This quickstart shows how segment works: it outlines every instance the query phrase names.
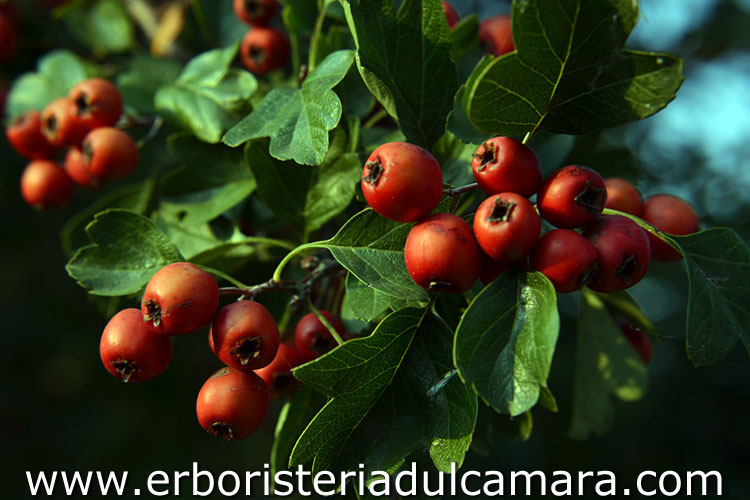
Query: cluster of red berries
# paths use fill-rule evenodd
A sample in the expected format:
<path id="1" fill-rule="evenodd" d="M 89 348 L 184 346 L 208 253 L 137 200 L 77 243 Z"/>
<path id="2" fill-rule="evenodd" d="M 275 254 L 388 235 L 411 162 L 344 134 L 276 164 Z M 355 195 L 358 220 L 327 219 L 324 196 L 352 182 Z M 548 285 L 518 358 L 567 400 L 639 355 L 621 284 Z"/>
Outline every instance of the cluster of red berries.
<path id="1" fill-rule="evenodd" d="M 270 312 L 260 303 L 249 300 L 237 301 L 219 309 L 219 290 L 216 279 L 190 262 L 180 262 L 166 266 L 153 275 L 146 288 L 140 309 L 130 308 L 119 312 L 108 323 L 101 338 L 100 353 L 103 364 L 112 375 L 126 382 L 134 382 L 152 379 L 164 372 L 172 359 L 173 347 L 171 337 L 192 333 L 210 324 L 208 342 L 210 349 L 225 366 L 209 377 L 198 393 L 196 409 L 200 425 L 213 435 L 228 440 L 237 440 L 248 436 L 258 428 L 266 417 L 270 398 L 282 398 L 292 394 L 299 387 L 290 370 L 302 363 L 310 361 L 331 350 L 337 344 L 332 335 L 314 313 L 309 313 L 298 322 L 294 336 L 294 346 L 281 342 L 278 326 Z M 325 311 L 320 312 L 342 337 L 346 329 L 340 319 Z"/>
<path id="2" fill-rule="evenodd" d="M 288 59 L 290 50 L 289 43 L 284 33 L 269 24 L 278 10 L 278 4 L 276 0 L 234 0 L 233 4 L 234 12 L 239 19 L 252 27 L 243 38 L 240 47 L 242 61 L 249 71 L 255 74 L 265 74 L 284 67 Z"/>
<path id="3" fill-rule="evenodd" d="M 123 178 L 129 175 L 136 169 L 138 161 L 138 149 L 131 136 L 114 126 L 123 112 L 123 100 L 116 86 L 104 79 L 94 78 L 80 82 L 71 89 L 68 95 L 54 100 L 41 112 L 33 110 L 16 117 L 6 128 L 7 140 L 19 154 L 32 160 L 23 172 L 21 180 L 21 193 L 26 203 L 39 209 L 64 207 L 72 197 L 72 181 L 84 188 L 98 188 L 110 180 Z M 64 156 L 64 167 L 54 159 L 57 155 Z"/>
<path id="4" fill-rule="evenodd" d="M 376 149 L 364 164 L 362 187 L 365 198 L 377 213 L 398 222 L 417 222 L 410 231 L 405 244 L 405 263 L 410 276 L 420 286 L 428 290 L 461 293 L 467 291 L 478 278 L 486 285 L 516 263 L 545 274 L 559 293 L 571 293 L 585 286 L 600 292 L 612 292 L 634 286 L 646 273 L 651 259 L 674 260 L 681 258 L 680 254 L 626 216 L 601 214 L 605 207 L 630 213 L 671 234 L 689 234 L 699 230 L 698 217 L 687 203 L 671 195 L 655 195 L 643 202 L 637 190 L 623 179 L 605 180 L 593 169 L 577 165 L 564 166 L 544 179 L 539 159 L 532 150 L 515 139 L 500 136 L 484 141 L 473 156 L 472 167 L 478 186 L 489 196 L 477 207 L 472 226 L 462 218 L 449 213 L 430 214 L 436 207 L 443 195 L 443 180 L 440 165 L 429 152 L 417 146 L 401 142 L 387 143 Z M 540 237 L 542 218 L 556 228 Z M 528 199 L 536 194 L 536 208 Z"/>
<path id="5" fill-rule="evenodd" d="M 510 15 L 497 15 L 484 19 L 479 26 L 479 36 L 484 45 L 489 53 L 496 57 L 513 51 L 515 47 L 512 36 Z M 449 27 L 452 27 L 459 23 L 460 17 L 457 11 L 449 2 L 443 0 L 442 4 Z"/>

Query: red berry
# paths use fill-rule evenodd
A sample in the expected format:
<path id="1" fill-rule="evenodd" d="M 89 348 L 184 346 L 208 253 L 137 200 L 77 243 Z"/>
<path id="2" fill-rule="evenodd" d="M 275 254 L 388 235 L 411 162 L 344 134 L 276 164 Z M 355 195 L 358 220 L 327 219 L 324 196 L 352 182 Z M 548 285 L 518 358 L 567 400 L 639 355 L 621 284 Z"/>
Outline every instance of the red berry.
<path id="1" fill-rule="evenodd" d="M 123 178 L 134 172 L 137 167 L 139 155 L 137 146 L 131 137 L 125 132 L 119 129 L 111 127 L 102 127 L 91 131 L 84 139 L 81 147 L 84 159 L 89 171 L 92 176 L 104 179 L 116 179 Z"/>
<path id="2" fill-rule="evenodd" d="M 211 434 L 224 440 L 240 440 L 252 434 L 263 422 L 267 413 L 269 404 L 269 395 L 265 382 L 253 372 L 240 371 L 228 366 L 217 371 L 203 384 L 197 397 L 196 412 L 200 425 Z"/>
<path id="3" fill-rule="evenodd" d="M 601 217 L 584 231 L 584 236 L 595 246 L 597 253 L 597 265 L 590 275 L 590 281 L 586 284 L 591 289 L 600 292 L 612 292 L 631 287 L 641 280 L 648 270 L 650 255 L 650 246 L 646 232 L 637 224 L 627 217 L 616 215 L 610 215 Z"/>
<path id="4" fill-rule="evenodd" d="M 46 106 L 41 115 L 42 125 L 42 131 L 50 144 L 57 147 L 78 145 L 89 130 L 78 118 L 75 113 L 75 106 L 73 102 L 65 96 L 54 100 Z"/>
<path id="5" fill-rule="evenodd" d="M 262 305 L 254 301 L 244 300 L 223 307 L 214 318 L 209 334 L 209 344 L 212 350 L 222 362 L 229 366 L 237 369 L 249 371 L 261 368 L 272 362 L 279 347 L 279 331 L 275 320 L 268 310 Z"/>
<path id="6" fill-rule="evenodd" d="M 543 183 L 538 194 L 537 201 L 539 212 L 543 218 L 553 225 L 562 228 L 574 228 L 586 225 L 594 221 L 601 213 L 605 205 L 607 197 L 607 191 L 603 178 L 595 171 L 586 167 L 571 164 L 552 173 Z"/>
<path id="7" fill-rule="evenodd" d="M 300 319 L 295 329 L 295 343 L 299 356 L 303 362 L 308 362 L 326 353 L 335 347 L 338 344 L 329 331 L 312 311 Z M 321 310 L 321 314 L 342 337 L 345 333 L 345 327 L 339 318 L 327 311 Z"/>
<path id="8" fill-rule="evenodd" d="M 462 293 L 468 290 L 478 278 L 481 262 L 481 256 L 471 227 L 463 218 L 447 213 L 438 213 L 416 224 L 410 231 L 405 244 L 405 261 L 407 270 L 416 284 L 428 290 L 452 293 Z"/>
<path id="9" fill-rule="evenodd" d="M 104 184 L 101 178 L 96 177 L 91 174 L 85 161 L 84 156 L 80 148 L 76 147 L 70 147 L 67 152 L 64 167 L 66 172 L 73 182 L 84 188 L 95 189 L 100 187 Z"/>
<path id="10" fill-rule="evenodd" d="M 208 273 L 189 262 L 177 262 L 164 267 L 154 274 L 147 286 L 142 301 L 141 310 L 143 319 L 153 331 L 161 334 L 178 335 L 190 333 L 207 325 L 217 312 L 219 300 L 218 286 L 216 280 Z"/>
<path id="11" fill-rule="evenodd" d="M 460 17 L 458 13 L 451 3 L 444 0 L 442 0 L 442 6 L 445 14 L 446 20 L 448 24 L 451 28 L 460 22 Z"/>
<path id="12" fill-rule="evenodd" d="M 479 28 L 479 37 L 485 45 L 489 53 L 497 57 L 514 50 L 514 43 L 512 35 L 510 15 L 498 15 L 486 19 L 481 22 Z"/>
<path id="13" fill-rule="evenodd" d="M 62 168 L 56 163 L 45 160 L 35 160 L 30 163 L 23 172 L 21 180 L 21 193 L 26 203 L 38 209 L 55 208 L 62 208 L 68 204 L 72 195 L 72 183 Z"/>
<path id="14" fill-rule="evenodd" d="M 255 74 L 265 74 L 284 67 L 287 61 L 290 50 L 289 43 L 285 35 L 280 31 L 273 27 L 253 27 L 243 38 L 240 49 L 241 57 L 244 64 L 249 71 Z"/>
<path id="15" fill-rule="evenodd" d="M 480 251 L 481 255 L 481 264 L 479 278 L 481 283 L 486 286 L 502 275 L 510 266 L 508 263 L 503 263 L 493 259 L 488 256 L 482 251 Z"/>
<path id="16" fill-rule="evenodd" d="M 28 111 L 14 119 L 6 129 L 6 135 L 10 144 L 18 153 L 27 158 L 32 159 L 44 159 L 50 157 L 57 149 L 49 143 L 42 131 L 42 125 L 41 116 L 38 111 Z"/>
<path id="17" fill-rule="evenodd" d="M 112 318 L 104 329 L 100 344 L 100 355 L 106 369 L 114 376 L 125 382 L 138 382 L 153 379 L 165 371 L 172 357 L 173 351 L 172 340 L 168 337 L 160 336 L 151 331 L 143 322 L 140 310 L 133 308 L 129 308 L 121 311 Z"/>
<path id="18" fill-rule="evenodd" d="M 87 130 L 91 130 L 101 127 L 113 126 L 118 120 L 123 110 L 123 102 L 121 94 L 115 85 L 104 79 L 95 78 L 82 81 L 73 87 L 67 96 L 74 103 L 75 113 L 79 120 L 83 123 Z"/>
<path id="19" fill-rule="evenodd" d="M 531 251 L 539 236 L 541 229 L 540 219 L 532 204 L 524 196 L 514 193 L 502 193 L 489 197 L 480 204 L 474 217 L 474 232 L 479 245 L 489 257 L 502 262 L 508 263 L 520 260 Z"/>
<path id="20" fill-rule="evenodd" d="M 438 204 L 443 194 L 443 177 L 439 163 L 429 152 L 418 146 L 403 142 L 389 142 L 375 149 L 366 162 L 363 171 L 361 183 L 363 193 L 368 203 L 378 214 L 398 222 L 414 222 L 426 217 Z"/>
<path id="21" fill-rule="evenodd" d="M 4 12 L 0 12 L 0 63 L 7 63 L 14 59 L 17 51 L 17 31 L 15 23 L 11 17 Z"/>
<path id="22" fill-rule="evenodd" d="M 281 343 L 275 358 L 269 365 L 256 371 L 256 372 L 267 384 L 269 391 L 270 397 L 274 399 L 281 399 L 294 393 L 298 387 L 299 384 L 292 374 L 292 369 L 302 363 L 296 349 L 284 343 Z"/>
<path id="23" fill-rule="evenodd" d="M 530 262 L 531 268 L 544 274 L 552 283 L 557 291 L 561 293 L 571 293 L 585 285 L 589 274 L 596 264 L 597 256 L 596 250 L 592 244 L 575 231 L 564 229 L 556 229 L 547 233 L 539 239 L 530 256 Z"/>
<path id="24" fill-rule="evenodd" d="M 233 0 L 233 8 L 236 16 L 242 21 L 253 26 L 267 26 L 277 11 L 278 4 L 276 0 Z"/>
<path id="25" fill-rule="evenodd" d="M 489 195 L 505 192 L 519 193 L 528 198 L 536 193 L 542 181 L 542 172 L 540 163 L 536 154 L 520 142 L 508 137 L 498 136 L 485 141 L 477 150 L 473 156 L 472 165 L 474 177 L 482 190 Z"/>
<path id="26" fill-rule="evenodd" d="M 649 364 L 653 351 L 653 345 L 648 334 L 626 319 L 619 316 L 616 321 L 628 341 L 640 356 L 645 364 Z"/>
<path id="27" fill-rule="evenodd" d="M 637 189 L 629 182 L 623 179 L 617 178 L 610 178 L 605 180 L 605 184 L 607 192 L 607 197 L 605 207 L 623 212 L 639 217 L 641 216 L 643 209 L 643 201 L 641 196 Z"/>
<path id="28" fill-rule="evenodd" d="M 659 194 L 648 197 L 645 201 L 642 217 L 645 221 L 666 233 L 674 235 L 685 235 L 694 233 L 699 231 L 700 221 L 694 209 L 685 201 L 675 196 L 667 194 Z M 683 258 L 681 254 L 665 242 L 648 232 L 651 245 L 652 258 L 663 261 L 677 261 Z"/>

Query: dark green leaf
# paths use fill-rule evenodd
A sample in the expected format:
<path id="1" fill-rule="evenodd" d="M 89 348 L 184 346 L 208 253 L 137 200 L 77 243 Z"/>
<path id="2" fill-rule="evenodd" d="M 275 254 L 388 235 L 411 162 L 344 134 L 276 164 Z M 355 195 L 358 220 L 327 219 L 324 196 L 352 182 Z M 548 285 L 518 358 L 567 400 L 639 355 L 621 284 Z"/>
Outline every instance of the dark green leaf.
<path id="1" fill-rule="evenodd" d="M 91 48 L 93 52 L 99 55 L 115 52 L 122 52 L 131 48 L 135 39 L 133 24 L 126 8 L 121 0 L 96 0 L 85 4 L 79 2 L 80 5 L 66 11 L 62 19 L 71 34 L 85 45 Z"/>
<path id="2" fill-rule="evenodd" d="M 454 362 L 463 380 L 472 385 L 483 399 L 496 410 L 513 416 L 518 415 L 532 408 L 540 398 L 540 391 L 546 386 L 559 329 L 556 295 L 552 285 L 541 273 L 506 272 L 477 295 L 464 313 L 456 333 L 454 349 Z"/>
<path id="3" fill-rule="evenodd" d="M 169 239 L 151 220 L 133 212 L 119 209 L 111 209 L 97 214 L 86 230 L 93 244 L 80 249 L 66 266 L 69 275 L 92 294 L 107 296 L 119 296 L 138 292 L 149 280 L 156 271 L 168 264 L 184 260 L 179 252 Z"/>
<path id="4" fill-rule="evenodd" d="M 358 279 L 353 274 L 347 274 L 346 291 L 342 307 L 342 315 L 347 315 L 361 320 L 365 322 L 369 322 L 377 318 L 390 310 L 398 310 L 406 307 L 419 305 L 386 294 L 366 285 Z"/>
<path id="5" fill-rule="evenodd" d="M 490 134 L 485 132 L 479 131 L 470 121 L 466 111 L 469 106 L 469 98 L 468 89 L 472 88 L 476 80 L 494 60 L 491 56 L 485 56 L 479 61 L 470 75 L 466 83 L 460 87 L 454 98 L 453 107 L 449 115 L 447 125 L 447 129 L 466 143 L 478 145 L 488 139 Z"/>
<path id="6" fill-rule="evenodd" d="M 573 439 L 585 439 L 592 434 L 603 435 L 611 429 L 614 419 L 614 410 L 613 397 L 625 401 L 634 401 L 640 399 L 646 391 L 648 379 L 647 371 L 639 355 L 627 340 L 611 316 L 604 303 L 596 294 L 585 290 L 582 296 L 580 317 L 578 321 L 578 332 L 575 371 L 572 421 L 569 433 Z"/>
<path id="7" fill-rule="evenodd" d="M 451 58 L 452 40 L 441 4 L 438 0 L 405 0 L 397 13 L 392 0 L 342 0 L 348 23 L 358 49 L 356 62 L 361 75 L 370 90 L 392 116 L 397 117 L 401 129 L 410 142 L 429 148 L 438 141 L 445 131 L 446 118 L 453 105 L 453 98 L 458 86 L 456 68 Z"/>
<path id="8" fill-rule="evenodd" d="M 533 417 L 530 410 L 516 417 L 510 417 L 506 415 L 499 414 L 495 414 L 493 421 L 494 427 L 500 436 L 511 441 L 527 441 L 531 436 L 533 429 Z"/>
<path id="9" fill-rule="evenodd" d="M 488 66 L 480 69 L 481 73 L 467 89 L 467 112 L 472 123 L 484 132 L 514 136 L 541 129 L 558 133 L 579 134 L 595 129 L 611 127 L 650 116 L 662 109 L 673 99 L 682 82 L 682 61 L 670 55 L 627 51 L 622 48 L 638 17 L 637 3 L 630 0 L 573 0 L 565 2 L 547 2 L 540 0 L 525 0 L 512 3 L 512 27 L 516 51 L 498 58 Z"/>
<path id="10" fill-rule="evenodd" d="M 304 430 L 325 403 L 326 399 L 323 395 L 305 386 L 301 386 L 291 399 L 283 407 L 277 421 L 274 443 L 271 452 L 270 462 L 272 474 L 288 468 L 292 449 Z"/>
<path id="11" fill-rule="evenodd" d="M 159 87 L 173 82 L 179 75 L 182 67 L 178 62 L 171 59 L 157 58 L 144 55 L 137 55 L 131 60 L 127 71 L 119 74 L 117 78 L 117 85 L 121 92 L 126 105 L 133 107 L 140 113 L 151 114 L 155 113 L 154 96 Z"/>

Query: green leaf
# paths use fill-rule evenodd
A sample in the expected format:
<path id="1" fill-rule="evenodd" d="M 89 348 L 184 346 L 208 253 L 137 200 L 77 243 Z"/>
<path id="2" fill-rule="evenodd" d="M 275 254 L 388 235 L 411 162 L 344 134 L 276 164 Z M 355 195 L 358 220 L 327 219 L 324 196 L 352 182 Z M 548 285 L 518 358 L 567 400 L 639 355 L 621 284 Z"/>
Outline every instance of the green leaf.
<path id="1" fill-rule="evenodd" d="M 401 129 L 409 141 L 429 149 L 445 132 L 446 118 L 453 105 L 453 98 L 458 87 L 456 68 L 451 56 L 452 44 L 451 36 L 441 4 L 438 0 L 405 0 L 397 13 L 392 0 L 341 0 L 347 20 L 358 50 L 356 62 L 361 75 L 369 89 L 391 115 L 397 118 Z"/>
<path id="2" fill-rule="evenodd" d="M 247 105 L 247 101 L 257 89 L 257 81 L 250 72 L 229 68 L 238 51 L 238 44 L 232 46 L 203 53 L 191 60 L 182 72 L 177 80 L 170 84 L 160 87 L 155 96 L 155 106 L 158 112 L 173 125 L 190 131 L 204 142 L 216 143 L 220 141 L 223 132 L 235 124 L 239 117 L 238 113 Z"/>
<path id="3" fill-rule="evenodd" d="M 342 307 L 342 315 L 359 319 L 365 322 L 369 322 L 379 317 L 390 310 L 394 311 L 412 306 L 418 306 L 418 303 L 414 303 L 388 295 L 364 284 L 363 282 L 356 278 L 352 273 L 347 274 L 346 291 Z"/>
<path id="4" fill-rule="evenodd" d="M 329 145 L 328 132 L 336 127 L 341 117 L 342 107 L 340 99 L 332 89 L 345 77 L 352 63 L 353 51 L 343 50 L 332 53 L 313 70 L 305 80 L 300 89 L 276 88 L 269 92 L 254 111 L 225 134 L 223 141 L 233 148 L 255 138 L 270 137 L 270 153 L 274 158 L 284 161 L 291 160 L 304 165 L 320 165 L 324 159 Z"/>
<path id="5" fill-rule="evenodd" d="M 673 99 L 682 82 L 682 61 L 670 55 L 621 50 L 638 17 L 637 2 L 630 0 L 575 0 L 551 3 L 540 0 L 514 1 L 511 15 L 516 51 L 498 58 L 482 69 L 472 86 L 467 86 L 467 112 L 472 123 L 484 132 L 512 136 L 543 129 L 558 133 L 581 134 L 595 129 L 611 127 L 650 116 L 662 109 Z"/>
<path id="6" fill-rule="evenodd" d="M 284 404 L 277 421 L 270 461 L 271 469 L 273 476 L 277 471 L 286 470 L 289 466 L 289 460 L 293 447 L 309 423 L 315 416 L 326 402 L 326 398 L 320 393 L 313 390 L 309 387 L 301 386 L 290 400 Z"/>
<path id="7" fill-rule="evenodd" d="M 603 435 L 611 429 L 614 419 L 614 398 L 626 401 L 634 401 L 640 399 L 646 391 L 648 379 L 646 368 L 639 355 L 627 340 L 609 313 L 604 302 L 594 293 L 584 289 L 581 304 L 581 313 L 578 322 L 578 332 L 575 369 L 572 422 L 569 434 L 573 439 L 585 439 L 592 434 Z"/>
<path id="8" fill-rule="evenodd" d="M 162 183 L 161 211 L 177 214 L 182 224 L 186 226 L 198 225 L 210 221 L 246 199 L 255 190 L 255 180 L 244 159 L 242 152 L 217 145 L 202 143 L 191 135 L 183 134 L 170 139 L 170 151 L 186 166 L 169 174 Z"/>
<path id="9" fill-rule="evenodd" d="M 112 296 L 120 296 L 138 292 L 160 268 L 171 263 L 184 260 L 177 249 L 163 232 L 151 220 L 136 213 L 119 209 L 110 209 L 96 215 L 86 230 L 93 244 L 80 249 L 68 263 L 66 267 L 68 274 L 93 295 Z"/>
<path id="10" fill-rule="evenodd" d="M 454 362 L 463 380 L 472 385 L 482 398 L 497 411 L 517 416 L 532 408 L 540 398 L 540 391 L 546 386 L 559 329 L 556 295 L 552 285 L 541 273 L 506 272 L 476 296 L 464 313 L 456 333 L 454 348 Z"/>
<path id="11" fill-rule="evenodd" d="M 469 106 L 468 91 L 474 84 L 477 79 L 494 60 L 491 56 L 485 56 L 479 61 L 470 75 L 466 83 L 460 87 L 454 98 L 453 107 L 448 117 L 447 129 L 456 136 L 460 138 L 463 142 L 477 145 L 483 143 L 491 134 L 479 131 L 470 121 L 466 111 Z"/>
<path id="12" fill-rule="evenodd" d="M 733 230 L 724 228 L 713 228 L 692 235 L 671 237 L 683 250 L 690 288 L 688 303 L 686 346 L 688 357 L 697 366 L 712 364 L 727 356 L 740 337 L 746 349 L 750 353 L 750 261 L 750 249 Z"/>
<path id="13" fill-rule="evenodd" d="M 122 52 L 131 48 L 135 42 L 133 24 L 126 8 L 121 0 L 97 0 L 89 3 L 79 5 L 67 10 L 62 18 L 67 28 L 75 38 L 85 45 L 91 48 L 93 52 L 101 56 L 110 53 Z"/>
<path id="14" fill-rule="evenodd" d="M 55 50 L 42 57 L 37 64 L 37 71 L 23 74 L 14 83 L 8 95 L 6 106 L 6 112 L 9 117 L 14 117 L 30 110 L 41 110 L 52 100 L 59 97 L 65 96 L 74 85 L 92 75 L 88 68 L 81 59 L 71 52 L 66 50 Z"/>
<path id="15" fill-rule="evenodd" d="M 404 309 L 388 316 L 370 337 L 351 341 L 313 362 L 298 368 L 294 373 L 304 382 L 325 391 L 332 399 L 313 420 L 300 438 L 292 454 L 292 464 L 313 462 L 313 470 L 351 470 L 363 462 L 368 469 L 393 470 L 409 454 L 427 447 L 438 470 L 449 471 L 451 462 L 461 463 L 469 445 L 476 420 L 477 400 L 475 393 L 455 378 L 433 396 L 429 394 L 430 389 L 451 369 L 451 331 L 440 319 L 420 309 Z"/>
<path id="16" fill-rule="evenodd" d="M 125 103 L 143 114 L 155 114 L 154 95 L 160 87 L 171 83 L 178 78 L 182 67 L 180 63 L 171 59 L 150 57 L 145 55 L 137 55 L 130 61 L 128 70 L 118 75 L 117 80 L 117 85 L 123 96 Z"/>

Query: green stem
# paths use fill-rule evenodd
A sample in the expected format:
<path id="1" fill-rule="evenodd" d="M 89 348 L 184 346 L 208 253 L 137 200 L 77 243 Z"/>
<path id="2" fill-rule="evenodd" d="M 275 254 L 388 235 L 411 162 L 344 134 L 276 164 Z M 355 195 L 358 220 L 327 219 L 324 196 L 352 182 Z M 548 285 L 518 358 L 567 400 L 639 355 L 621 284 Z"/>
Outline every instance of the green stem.
<path id="1" fill-rule="evenodd" d="M 335 329 L 313 304 L 309 294 L 307 298 L 307 303 L 309 308 L 315 315 L 318 319 L 328 330 L 339 345 L 343 345 L 344 341 L 339 334 Z"/>
<path id="2" fill-rule="evenodd" d="M 362 127 L 363 130 L 368 130 L 374 126 L 380 121 L 388 116 L 386 109 L 382 109 L 377 112 L 369 119 L 367 121 Z"/>
<path id="3" fill-rule="evenodd" d="M 533 131 L 527 133 L 522 141 L 522 144 L 525 145 L 529 142 L 533 134 Z"/>
<path id="4" fill-rule="evenodd" d="M 194 13 L 199 28 L 210 45 L 214 46 L 219 45 L 211 30 L 206 19 L 205 14 L 203 11 L 201 0 L 189 0 Z"/>
<path id="5" fill-rule="evenodd" d="M 294 257 L 303 252 L 313 248 L 318 248 L 319 246 L 318 242 L 314 242 L 299 246 L 294 249 L 284 257 L 277 267 L 273 274 L 273 280 L 276 282 L 280 282 L 282 281 L 281 277 L 283 270 L 286 266 Z"/>
<path id="6" fill-rule="evenodd" d="M 311 40 L 308 62 L 308 71 L 312 72 L 317 63 L 316 56 L 319 39 L 322 34 L 322 31 L 328 7 L 332 3 L 328 0 L 325 0 L 320 8 L 320 11 L 316 19 L 316 20 Z"/>
<path id="7" fill-rule="evenodd" d="M 284 240 L 280 240 L 272 238 L 262 237 L 248 237 L 239 243 L 258 244 L 264 244 L 288 250 L 293 250 L 297 247 L 295 243 L 288 241 Z"/>
<path id="8" fill-rule="evenodd" d="M 238 280 L 227 274 L 219 270 L 207 266 L 196 264 L 201 269 L 234 285 L 240 288 L 249 288 L 248 286 Z"/>

